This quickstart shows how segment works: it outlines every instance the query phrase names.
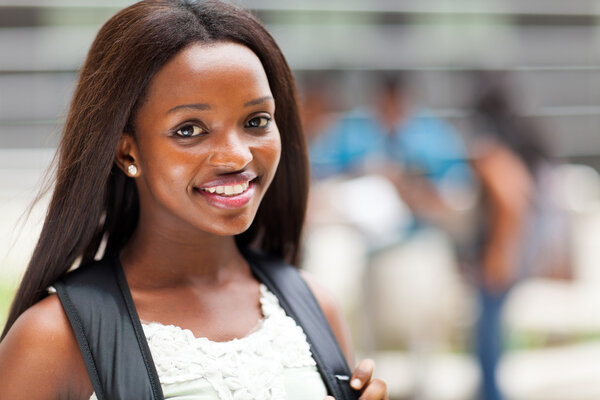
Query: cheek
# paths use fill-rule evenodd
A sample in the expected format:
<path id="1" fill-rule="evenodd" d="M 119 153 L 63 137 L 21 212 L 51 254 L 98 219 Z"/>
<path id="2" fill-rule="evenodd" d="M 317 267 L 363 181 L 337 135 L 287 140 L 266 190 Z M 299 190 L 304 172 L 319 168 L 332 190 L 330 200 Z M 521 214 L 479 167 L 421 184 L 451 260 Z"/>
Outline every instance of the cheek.
<path id="1" fill-rule="evenodd" d="M 281 147 L 281 139 L 279 133 L 270 138 L 268 145 L 264 146 L 262 150 L 262 156 L 266 165 L 265 167 L 269 169 L 271 178 L 274 176 L 277 169 L 280 161 L 282 148 Z"/>
<path id="2" fill-rule="evenodd" d="M 280 135 L 277 135 L 276 139 L 274 139 L 275 143 L 274 144 L 273 153 L 274 151 L 275 165 L 276 169 L 278 165 L 281 157 L 282 146 L 281 148 L 281 140 Z"/>
<path id="3" fill-rule="evenodd" d="M 270 149 L 272 152 L 274 158 L 276 158 L 277 162 L 279 161 L 281 154 L 282 148 L 281 139 L 281 135 L 278 129 L 279 128 L 277 128 L 274 133 L 274 134 L 270 136 Z"/>
<path id="4" fill-rule="evenodd" d="M 265 193 L 269 188 L 277 172 L 281 156 L 281 141 L 278 131 L 268 135 L 260 137 L 260 140 L 254 143 L 252 151 L 254 160 L 254 165 L 257 170 L 262 176 L 261 181 Z"/>
<path id="5" fill-rule="evenodd" d="M 179 186 L 187 184 L 189 177 L 190 166 L 188 165 L 190 157 L 181 154 L 181 152 L 171 150 L 163 144 L 158 146 L 151 146 L 142 149 L 142 162 L 143 173 L 149 187 L 162 190 L 175 188 Z"/>

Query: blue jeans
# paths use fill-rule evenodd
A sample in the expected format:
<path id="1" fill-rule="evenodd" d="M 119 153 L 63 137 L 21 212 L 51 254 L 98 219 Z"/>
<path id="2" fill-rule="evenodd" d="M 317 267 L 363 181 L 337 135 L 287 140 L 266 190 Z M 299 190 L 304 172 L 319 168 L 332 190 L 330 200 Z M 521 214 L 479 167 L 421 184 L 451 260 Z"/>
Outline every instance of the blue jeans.
<path id="1" fill-rule="evenodd" d="M 505 291 L 498 293 L 493 293 L 488 291 L 484 288 L 480 288 L 479 293 L 479 299 L 481 308 L 479 317 L 476 326 L 476 351 L 482 374 L 481 397 L 482 400 L 502 400 L 503 398 L 499 389 L 496 378 L 496 371 L 503 351 L 501 314 L 504 302 L 509 291 Z"/>

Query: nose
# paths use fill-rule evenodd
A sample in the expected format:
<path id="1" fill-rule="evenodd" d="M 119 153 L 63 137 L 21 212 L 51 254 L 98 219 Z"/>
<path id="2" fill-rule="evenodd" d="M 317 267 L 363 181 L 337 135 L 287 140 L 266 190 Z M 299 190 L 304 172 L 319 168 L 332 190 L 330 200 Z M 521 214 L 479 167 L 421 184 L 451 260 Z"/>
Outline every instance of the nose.
<path id="1" fill-rule="evenodd" d="M 214 139 L 210 144 L 211 146 L 208 162 L 211 166 L 222 169 L 226 171 L 238 171 L 243 169 L 252 161 L 253 157 L 248 141 L 244 139 L 243 134 L 235 129 L 221 132 L 215 132 Z"/>

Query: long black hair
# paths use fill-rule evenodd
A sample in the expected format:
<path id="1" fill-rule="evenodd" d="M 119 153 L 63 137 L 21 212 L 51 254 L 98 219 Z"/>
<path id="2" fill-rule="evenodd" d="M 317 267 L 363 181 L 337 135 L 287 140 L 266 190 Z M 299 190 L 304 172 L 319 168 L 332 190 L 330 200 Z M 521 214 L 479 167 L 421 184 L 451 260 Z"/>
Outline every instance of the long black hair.
<path id="1" fill-rule="evenodd" d="M 297 262 L 300 237 L 305 214 L 308 186 L 308 164 L 297 104 L 295 86 L 292 73 L 275 41 L 260 22 L 248 12 L 218 0 L 195 1 L 187 0 L 144 0 L 120 11 L 103 25 L 91 47 L 80 75 L 59 145 L 55 187 L 40 237 L 12 305 L 2 337 L 25 310 L 45 296 L 45 291 L 78 260 L 85 264 L 93 259 L 104 239 L 107 251 L 119 251 L 127 241 L 137 225 L 139 204 L 135 184 L 114 163 L 118 143 L 123 132 L 131 132 L 136 110 L 143 101 L 147 86 L 154 75 L 171 57 L 192 43 L 234 42 L 246 46 L 258 56 L 265 70 L 276 105 L 276 121 L 281 135 L 282 153 L 277 172 L 250 228 L 235 238 L 238 246 L 254 246 L 292 262 Z"/>
<path id="2" fill-rule="evenodd" d="M 486 73 L 479 76 L 476 80 L 478 84 L 477 91 L 473 105 L 473 125 L 475 130 L 492 136 L 502 144 L 514 152 L 525 164 L 533 175 L 539 165 L 550 159 L 550 152 L 547 145 L 543 140 L 543 136 L 539 125 L 531 118 L 526 118 L 518 113 L 516 93 L 511 90 L 507 74 L 497 73 Z"/>

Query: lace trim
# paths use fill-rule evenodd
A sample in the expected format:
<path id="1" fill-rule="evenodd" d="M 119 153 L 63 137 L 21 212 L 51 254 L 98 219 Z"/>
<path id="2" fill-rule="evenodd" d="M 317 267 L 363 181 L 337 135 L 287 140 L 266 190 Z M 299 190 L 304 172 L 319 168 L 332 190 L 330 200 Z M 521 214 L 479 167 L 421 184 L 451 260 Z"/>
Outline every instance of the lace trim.
<path id="1" fill-rule="evenodd" d="M 214 342 L 204 338 L 196 338 L 190 330 L 171 325 L 166 326 L 155 322 L 142 325 L 157 369 L 161 384 L 165 385 L 201 379 L 208 381 L 217 393 L 221 400 L 232 399 L 284 399 L 285 395 L 283 372 L 284 368 L 298 368 L 316 365 L 303 331 L 281 308 L 277 298 L 262 284 L 260 290 L 260 300 L 263 317 L 261 324 L 247 336 L 226 342 Z"/>

